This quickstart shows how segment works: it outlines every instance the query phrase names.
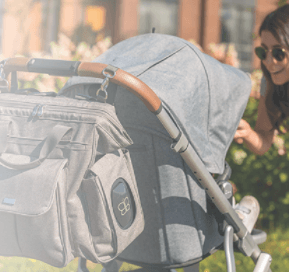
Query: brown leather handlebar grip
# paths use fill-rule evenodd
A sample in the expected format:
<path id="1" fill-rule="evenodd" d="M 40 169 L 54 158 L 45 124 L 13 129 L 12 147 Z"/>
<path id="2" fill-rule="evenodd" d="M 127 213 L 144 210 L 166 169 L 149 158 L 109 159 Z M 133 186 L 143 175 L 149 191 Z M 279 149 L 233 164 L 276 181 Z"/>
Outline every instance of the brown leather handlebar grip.
<path id="1" fill-rule="evenodd" d="M 4 69 L 6 75 L 7 75 L 11 72 L 15 71 L 19 71 L 28 72 L 27 67 L 27 65 L 30 59 L 22 57 L 15 57 L 17 58 L 13 58 L 9 59 L 5 62 Z"/>
<path id="2" fill-rule="evenodd" d="M 129 73 L 124 71 L 125 70 L 118 69 L 116 72 L 114 77 L 110 79 L 111 82 L 123 87 L 141 99 L 145 105 L 151 112 L 156 113 L 161 109 L 161 101 L 151 88 L 139 79 Z M 108 65 L 100 63 L 83 62 L 79 65 L 78 70 L 78 75 L 81 76 L 91 77 L 104 78 L 102 72 Z"/>

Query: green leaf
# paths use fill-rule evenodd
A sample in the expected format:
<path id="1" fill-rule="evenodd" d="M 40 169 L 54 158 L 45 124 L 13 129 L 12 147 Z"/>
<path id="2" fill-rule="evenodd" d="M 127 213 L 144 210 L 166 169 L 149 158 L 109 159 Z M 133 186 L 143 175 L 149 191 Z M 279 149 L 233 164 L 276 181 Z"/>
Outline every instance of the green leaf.
<path id="1" fill-rule="evenodd" d="M 287 173 L 285 173 L 283 172 L 279 174 L 280 181 L 283 183 L 287 182 L 288 178 L 288 177 Z"/>

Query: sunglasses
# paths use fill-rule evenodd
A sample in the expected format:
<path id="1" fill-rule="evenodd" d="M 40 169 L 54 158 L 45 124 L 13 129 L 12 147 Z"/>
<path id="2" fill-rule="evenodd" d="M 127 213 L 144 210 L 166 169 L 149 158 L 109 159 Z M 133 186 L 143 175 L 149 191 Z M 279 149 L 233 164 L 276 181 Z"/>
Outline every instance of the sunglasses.
<path id="1" fill-rule="evenodd" d="M 262 47 L 256 47 L 255 49 L 255 53 L 260 60 L 265 60 L 267 56 L 267 52 L 271 52 L 272 53 L 272 57 L 278 61 L 280 61 L 279 62 L 284 60 L 286 56 L 286 50 L 283 48 L 276 48 L 269 50 L 266 49 Z"/>

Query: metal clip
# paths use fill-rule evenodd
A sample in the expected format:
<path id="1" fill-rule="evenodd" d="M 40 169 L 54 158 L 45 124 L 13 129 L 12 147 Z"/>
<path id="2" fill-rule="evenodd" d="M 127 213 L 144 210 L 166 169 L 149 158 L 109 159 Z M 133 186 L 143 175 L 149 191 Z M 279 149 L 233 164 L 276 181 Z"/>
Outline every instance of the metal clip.
<path id="1" fill-rule="evenodd" d="M 108 74 L 108 71 L 112 72 L 108 69 L 106 68 L 102 71 L 102 75 L 105 76 L 105 77 L 99 89 L 97 90 L 96 95 L 97 99 L 105 103 L 108 96 L 107 90 L 106 90 L 109 84 L 109 80 L 115 76 L 116 72 L 114 70 L 112 76 L 109 72 Z M 100 92 L 103 92 L 104 94 L 104 96 L 99 95 Z"/>
<path id="2" fill-rule="evenodd" d="M 39 105 L 38 111 L 37 112 L 37 116 L 40 117 L 43 115 L 44 111 L 44 105 Z"/>
<path id="3" fill-rule="evenodd" d="M 33 108 L 33 110 L 31 114 L 33 117 L 37 115 L 39 107 L 42 105 L 39 104 L 37 105 Z"/>

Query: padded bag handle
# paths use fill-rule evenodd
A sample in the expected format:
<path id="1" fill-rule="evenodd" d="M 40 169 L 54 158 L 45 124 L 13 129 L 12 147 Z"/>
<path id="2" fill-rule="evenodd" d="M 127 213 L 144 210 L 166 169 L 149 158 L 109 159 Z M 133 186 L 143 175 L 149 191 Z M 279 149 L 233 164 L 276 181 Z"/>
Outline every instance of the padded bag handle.
<path id="1" fill-rule="evenodd" d="M 0 121 L 0 154 L 1 154 L 5 151 L 7 143 L 7 139 L 10 123 L 11 125 L 11 121 Z"/>
<path id="2" fill-rule="evenodd" d="M 73 128 L 69 127 L 68 127 L 60 125 L 56 125 L 50 132 L 46 138 L 42 147 L 40 151 L 40 154 L 38 159 L 28 163 L 21 164 L 17 164 L 7 161 L 0 156 L 0 163 L 7 167 L 17 170 L 22 170 L 34 168 L 40 165 L 49 155 L 55 148 L 59 143 L 65 134 Z M 0 121 L 0 154 L 3 154 L 6 148 L 8 132 L 11 122 L 7 121 Z"/>

